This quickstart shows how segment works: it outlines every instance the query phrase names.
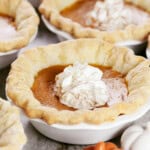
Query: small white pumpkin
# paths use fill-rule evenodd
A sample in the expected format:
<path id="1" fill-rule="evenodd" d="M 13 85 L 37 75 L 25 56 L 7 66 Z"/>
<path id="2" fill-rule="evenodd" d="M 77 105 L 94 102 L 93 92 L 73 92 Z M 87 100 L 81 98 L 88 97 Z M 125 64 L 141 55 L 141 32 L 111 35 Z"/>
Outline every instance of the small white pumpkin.
<path id="1" fill-rule="evenodd" d="M 134 125 L 125 130 L 125 131 L 122 136 L 121 138 L 121 142 L 122 148 L 124 150 L 150 150 L 150 122 L 148 123 L 147 123 L 145 127 Z"/>

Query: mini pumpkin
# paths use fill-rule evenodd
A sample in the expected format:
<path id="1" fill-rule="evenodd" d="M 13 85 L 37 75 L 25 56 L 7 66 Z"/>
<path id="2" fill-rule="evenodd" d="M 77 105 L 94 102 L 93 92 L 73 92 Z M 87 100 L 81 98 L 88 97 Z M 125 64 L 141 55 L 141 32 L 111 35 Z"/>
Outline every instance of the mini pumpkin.
<path id="1" fill-rule="evenodd" d="M 115 144 L 108 142 L 104 143 L 106 142 L 100 142 L 94 146 L 92 146 L 84 148 L 84 150 L 122 150 L 118 148 Z"/>
<path id="2" fill-rule="evenodd" d="M 125 131 L 122 136 L 121 138 L 121 142 L 123 150 L 150 150 L 150 122 L 145 125 L 147 126 L 142 126 L 134 125 L 125 130 Z"/>

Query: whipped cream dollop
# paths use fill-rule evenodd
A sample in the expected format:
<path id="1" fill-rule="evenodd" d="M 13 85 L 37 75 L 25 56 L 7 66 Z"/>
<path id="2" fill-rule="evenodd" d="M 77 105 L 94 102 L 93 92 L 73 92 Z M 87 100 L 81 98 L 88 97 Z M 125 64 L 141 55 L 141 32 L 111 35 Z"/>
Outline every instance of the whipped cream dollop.
<path id="1" fill-rule="evenodd" d="M 10 40 L 15 37 L 17 36 L 17 32 L 14 26 L 12 24 L 11 26 L 10 20 L 5 17 L 1 17 L 0 15 L 0 41 Z"/>
<path id="2" fill-rule="evenodd" d="M 92 109 L 103 105 L 107 103 L 108 99 L 108 93 L 106 85 L 102 79 L 103 72 L 99 69 L 95 67 L 89 65 L 85 63 L 85 64 L 76 63 L 71 66 L 65 68 L 63 72 L 57 75 L 55 79 L 56 80 L 56 84 L 54 90 L 59 98 L 61 103 L 62 103 L 68 106 L 78 109 Z"/>
<path id="3" fill-rule="evenodd" d="M 102 30 L 112 31 L 118 29 L 122 29 L 126 27 L 127 25 L 131 24 L 135 24 L 135 25 L 143 23 L 145 21 L 150 18 L 149 14 L 135 7 L 129 5 L 125 5 L 123 0 L 105 0 L 104 2 L 101 1 L 97 1 L 93 10 L 87 14 L 87 19 L 86 24 L 95 28 Z"/>

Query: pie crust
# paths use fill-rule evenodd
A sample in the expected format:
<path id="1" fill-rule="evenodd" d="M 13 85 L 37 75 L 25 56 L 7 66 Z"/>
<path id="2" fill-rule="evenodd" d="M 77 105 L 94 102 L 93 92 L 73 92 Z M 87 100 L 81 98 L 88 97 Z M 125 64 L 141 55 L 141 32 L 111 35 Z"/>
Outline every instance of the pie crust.
<path id="1" fill-rule="evenodd" d="M 28 1 L 24 0 L 15 0 L 11 1 L 7 0 L 1 0 L 0 3 L 0 14 L 14 18 L 17 34 L 18 35 L 14 37 L 13 36 L 11 40 L 0 41 L 0 52 L 7 52 L 9 51 L 18 49 L 23 47 L 27 45 L 30 41 L 33 36 L 37 31 L 38 26 L 39 22 L 39 19 L 34 9 Z"/>
<path id="2" fill-rule="evenodd" d="M 1 115 L 0 124 L 0 149 L 3 150 L 21 150 L 21 149 L 26 142 L 26 136 L 25 136 L 23 128 L 21 122 L 20 123 L 19 111 L 15 106 L 11 106 L 10 103 L 5 101 L 0 98 L 0 117 Z"/>
<path id="3" fill-rule="evenodd" d="M 144 57 L 134 55 L 132 51 L 126 48 L 120 47 L 116 47 L 106 42 L 101 41 L 97 39 L 79 39 L 77 40 L 68 41 L 57 44 L 53 44 L 48 46 L 36 48 L 32 50 L 28 51 L 19 56 L 19 57 L 13 64 L 7 80 L 7 87 L 6 91 L 8 96 L 15 104 L 24 109 L 27 115 L 31 118 L 37 118 L 42 119 L 49 124 L 57 123 L 68 124 L 75 124 L 83 122 L 94 124 L 99 124 L 104 122 L 111 121 L 115 120 L 120 114 L 129 114 L 135 112 L 141 105 L 145 104 L 148 99 L 150 95 L 150 61 L 143 58 Z M 43 69 L 51 66 L 60 65 L 67 65 L 72 64 L 77 61 L 82 63 L 87 62 L 90 64 L 94 64 L 99 65 L 106 67 L 110 67 L 114 70 L 118 71 L 124 75 L 128 86 L 128 94 L 127 101 L 115 104 L 110 107 L 104 107 L 93 110 L 78 110 L 74 111 L 64 110 L 58 111 L 57 109 L 43 105 L 35 98 L 31 88 L 34 82 L 35 77 L 39 71 Z"/>
<path id="4" fill-rule="evenodd" d="M 101 31 L 97 29 L 95 29 L 88 27 L 84 27 L 78 23 L 71 20 L 62 16 L 60 12 L 65 8 L 69 7 L 70 6 L 80 0 L 67 0 L 63 1 L 59 0 L 43 0 L 39 8 L 40 13 L 53 25 L 62 30 L 69 33 L 75 37 L 76 38 L 92 38 L 94 37 L 102 39 L 108 42 L 115 43 L 120 41 L 137 40 L 141 41 L 145 40 L 150 32 L 150 19 L 144 23 L 140 25 L 129 25 L 122 30 L 117 30 L 110 32 L 105 31 Z M 125 0 L 125 1 L 143 9 L 148 12 L 150 12 L 150 7 L 149 9 L 150 2 L 147 0 Z"/>

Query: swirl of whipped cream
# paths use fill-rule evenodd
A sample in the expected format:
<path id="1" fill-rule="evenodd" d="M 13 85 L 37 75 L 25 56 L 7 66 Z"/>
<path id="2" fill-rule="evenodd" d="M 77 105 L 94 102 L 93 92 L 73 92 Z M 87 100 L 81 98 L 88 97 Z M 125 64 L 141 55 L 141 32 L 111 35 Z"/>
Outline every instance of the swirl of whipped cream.
<path id="1" fill-rule="evenodd" d="M 66 67 L 63 72 L 57 75 L 55 79 L 56 80 L 56 84 L 54 90 L 59 98 L 61 103 L 62 103 L 70 107 L 72 107 L 78 109 L 92 109 L 100 106 L 106 104 L 108 99 L 108 95 L 107 88 L 104 82 L 103 80 L 102 82 L 102 76 L 103 74 L 101 70 L 95 67 L 85 64 L 76 63 L 72 66 Z"/>
<path id="2" fill-rule="evenodd" d="M 105 0 L 104 2 L 98 1 L 97 1 L 95 6 L 93 10 L 87 14 L 87 19 L 88 17 L 86 24 L 102 30 L 112 31 L 118 29 L 122 29 L 128 25 L 131 24 L 139 24 L 141 23 L 140 19 L 142 18 L 142 22 L 143 22 L 149 18 L 149 15 L 146 13 L 142 11 L 137 9 L 136 7 L 128 6 L 125 5 L 123 0 Z"/>

